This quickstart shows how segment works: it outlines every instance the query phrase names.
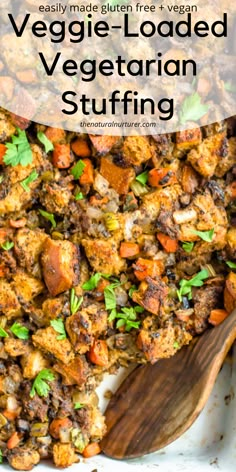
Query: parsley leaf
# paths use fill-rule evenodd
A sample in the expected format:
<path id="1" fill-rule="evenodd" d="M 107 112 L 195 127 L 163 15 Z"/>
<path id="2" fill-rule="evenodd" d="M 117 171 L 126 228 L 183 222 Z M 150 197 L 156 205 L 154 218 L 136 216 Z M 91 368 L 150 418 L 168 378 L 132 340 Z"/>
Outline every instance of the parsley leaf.
<path id="1" fill-rule="evenodd" d="M 138 329 L 140 325 L 140 321 L 137 321 L 137 313 L 141 313 L 145 310 L 142 307 L 138 306 L 134 307 L 130 307 L 130 308 L 125 307 L 121 308 L 121 312 L 119 313 L 113 313 L 113 315 L 111 320 L 110 317 L 112 316 L 110 315 L 109 320 L 110 322 L 112 319 L 116 319 L 118 320 L 116 324 L 116 328 L 125 327 L 125 331 L 129 332 L 132 328 Z M 115 314 L 115 318 L 114 317 Z"/>
<path id="2" fill-rule="evenodd" d="M 82 176 L 84 169 L 86 166 L 82 160 L 79 160 L 73 168 L 72 167 L 71 174 L 75 177 L 73 178 L 78 179 Z"/>
<path id="3" fill-rule="evenodd" d="M 56 228 L 57 225 L 53 214 L 51 213 L 49 213 L 43 210 L 39 209 L 40 214 L 46 219 L 51 222 L 53 228 Z"/>
<path id="4" fill-rule="evenodd" d="M 14 243 L 9 241 L 5 241 L 7 242 L 1 244 L 1 248 L 6 251 L 8 251 L 14 247 Z"/>
<path id="5" fill-rule="evenodd" d="M 17 129 L 18 136 L 12 136 L 12 143 L 6 143 L 7 150 L 4 156 L 3 161 L 7 165 L 15 166 L 19 164 L 23 166 L 26 166 L 32 162 L 32 151 L 25 132 L 18 128 Z"/>
<path id="6" fill-rule="evenodd" d="M 192 298 L 192 287 L 201 287 L 203 284 L 205 279 L 209 278 L 209 273 L 205 268 L 198 273 L 191 279 L 190 280 L 182 279 L 179 284 L 181 289 L 177 290 L 177 294 L 180 302 L 181 300 L 182 302 L 182 296 L 187 295 L 188 295 L 188 299 L 191 300 Z"/>
<path id="7" fill-rule="evenodd" d="M 0 450 L 0 464 L 4 463 L 3 462 L 3 456 L 1 448 Z"/>
<path id="8" fill-rule="evenodd" d="M 140 174 L 136 177 L 136 181 L 137 181 L 144 185 L 147 183 L 148 179 L 148 177 L 149 171 L 144 171 L 144 172 Z"/>
<path id="9" fill-rule="evenodd" d="M 54 375 L 50 369 L 43 369 L 36 377 L 33 383 L 33 385 L 30 392 L 30 397 L 32 398 L 34 397 L 36 393 L 41 397 L 47 397 L 50 390 L 50 386 L 47 384 L 47 380 L 49 382 L 54 380 L 55 379 Z"/>
<path id="10" fill-rule="evenodd" d="M 231 261 L 227 261 L 226 263 L 228 266 L 229 267 L 232 269 L 236 269 L 236 263 L 235 263 Z"/>
<path id="11" fill-rule="evenodd" d="M 90 291 L 93 290 L 97 287 L 100 280 L 102 276 L 102 274 L 100 273 L 95 273 L 89 280 L 82 285 L 82 289 Z"/>
<path id="12" fill-rule="evenodd" d="M 115 284 L 111 284 L 105 287 L 104 292 L 105 306 L 107 310 L 112 310 L 116 308 L 116 296 L 114 290 L 119 284 L 113 283 Z"/>
<path id="13" fill-rule="evenodd" d="M 5 339 L 5 337 L 9 337 L 6 331 L 0 326 L 0 337 L 4 337 Z"/>
<path id="14" fill-rule="evenodd" d="M 199 94 L 195 92 L 191 95 L 186 97 L 183 102 L 181 108 L 179 117 L 180 123 L 180 124 L 184 124 L 189 121 L 196 121 L 206 114 L 209 108 L 209 106 L 201 102 L 201 98 Z"/>
<path id="15" fill-rule="evenodd" d="M 185 252 L 189 253 L 192 252 L 192 251 L 194 247 L 194 243 L 192 242 L 185 242 L 182 244 L 182 248 L 183 248 Z"/>
<path id="16" fill-rule="evenodd" d="M 75 292 L 74 288 L 71 289 L 70 300 L 70 305 L 71 313 L 72 315 L 76 313 L 79 309 L 83 301 L 83 297 L 78 298 L 75 294 Z"/>
<path id="17" fill-rule="evenodd" d="M 76 201 L 81 200 L 85 199 L 84 198 L 84 196 L 82 192 L 80 192 L 75 195 L 75 199 Z"/>
<path id="18" fill-rule="evenodd" d="M 180 347 L 179 343 L 176 341 L 175 341 L 173 345 L 173 346 L 175 349 L 179 349 Z"/>
<path id="19" fill-rule="evenodd" d="M 133 294 L 136 290 L 137 292 L 137 286 L 136 285 L 132 285 L 130 289 L 129 290 L 128 294 L 131 299 Z"/>
<path id="20" fill-rule="evenodd" d="M 213 237 L 214 233 L 214 228 L 210 229 L 212 230 L 206 231 L 201 231 L 193 230 L 192 232 L 197 235 L 203 240 L 207 242 L 212 242 Z"/>
<path id="21" fill-rule="evenodd" d="M 74 408 L 75 410 L 80 409 L 84 407 L 84 405 L 78 402 L 77 401 L 74 405 Z"/>
<path id="22" fill-rule="evenodd" d="M 37 137 L 40 142 L 44 145 L 45 151 L 47 153 L 53 150 L 54 148 L 54 147 L 52 143 L 42 131 L 40 131 L 37 133 Z"/>
<path id="23" fill-rule="evenodd" d="M 67 335 L 66 334 L 64 323 L 62 319 L 60 318 L 58 319 L 57 319 L 50 321 L 50 324 L 59 335 L 57 338 L 57 340 L 62 340 L 66 339 Z"/>
<path id="24" fill-rule="evenodd" d="M 27 328 L 16 322 L 11 326 L 10 330 L 16 337 L 20 339 L 25 340 L 29 339 L 29 331 Z"/>
<path id="25" fill-rule="evenodd" d="M 38 172 L 37 174 L 36 170 L 33 170 L 29 176 L 21 182 L 20 183 L 23 188 L 26 192 L 28 192 L 30 191 L 29 184 L 34 181 L 38 178 Z"/>

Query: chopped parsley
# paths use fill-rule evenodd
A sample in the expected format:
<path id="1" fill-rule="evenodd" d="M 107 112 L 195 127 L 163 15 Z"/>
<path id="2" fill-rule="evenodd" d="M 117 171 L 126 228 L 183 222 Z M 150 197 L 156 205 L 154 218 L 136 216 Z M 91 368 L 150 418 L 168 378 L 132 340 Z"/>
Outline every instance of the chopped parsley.
<path id="1" fill-rule="evenodd" d="M 144 172 L 140 174 L 136 177 L 136 181 L 140 182 L 143 186 L 144 185 L 147 183 L 148 179 L 148 177 L 149 171 L 144 171 Z"/>
<path id="2" fill-rule="evenodd" d="M 181 289 L 177 290 L 177 294 L 180 302 L 181 300 L 182 302 L 182 297 L 186 295 L 188 295 L 188 299 L 191 300 L 192 298 L 192 287 L 199 287 L 203 286 L 204 280 L 208 278 L 209 277 L 209 273 L 205 268 L 198 273 L 191 279 L 190 280 L 182 279 L 179 284 Z"/>
<path id="3" fill-rule="evenodd" d="M 77 409 L 81 409 L 85 406 L 84 405 L 78 402 L 77 401 L 74 405 L 74 409 L 77 410 Z"/>
<path id="4" fill-rule="evenodd" d="M 182 248 L 183 248 L 185 252 L 189 253 L 192 252 L 192 251 L 194 247 L 194 243 L 192 242 L 185 242 L 182 244 Z"/>
<path id="5" fill-rule="evenodd" d="M 201 102 L 201 98 L 199 94 L 195 92 L 191 95 L 186 97 L 183 102 L 181 106 L 181 108 L 179 116 L 180 124 L 184 124 L 189 121 L 196 121 L 198 120 L 208 112 L 209 106 Z"/>
<path id="6" fill-rule="evenodd" d="M 75 177 L 73 178 L 78 179 L 82 176 L 84 169 L 86 166 L 82 160 L 79 160 L 73 168 L 72 167 L 71 174 Z"/>
<path id="7" fill-rule="evenodd" d="M 3 160 L 6 165 L 16 166 L 17 165 L 27 166 L 28 164 L 32 163 L 32 151 L 26 135 L 25 131 L 22 131 L 19 127 L 17 130 L 18 136 L 12 135 L 12 143 L 6 143 L 7 150 L 4 156 Z"/>
<path id="8" fill-rule="evenodd" d="M 136 291 L 137 291 L 137 289 L 136 285 L 132 285 L 131 288 L 130 288 L 128 293 L 130 298 L 132 298 L 133 293 Z"/>
<path id="9" fill-rule="evenodd" d="M 56 228 L 57 225 L 55 219 L 54 215 L 51 213 L 49 213 L 45 211 L 40 209 L 39 212 L 44 218 L 51 222 L 53 228 Z"/>
<path id="10" fill-rule="evenodd" d="M 173 345 L 174 349 L 179 349 L 180 347 L 180 345 L 179 344 L 176 340 Z"/>
<path id="11" fill-rule="evenodd" d="M 92 275 L 90 279 L 82 285 L 83 290 L 86 290 L 91 291 L 97 288 L 99 282 L 102 276 L 102 274 L 100 273 L 94 273 L 96 274 Z"/>
<path id="12" fill-rule="evenodd" d="M 203 240 L 207 242 L 212 242 L 213 237 L 214 233 L 214 228 L 210 229 L 212 230 L 206 231 L 201 231 L 193 230 L 192 232 L 197 235 Z"/>
<path id="13" fill-rule="evenodd" d="M 121 308 L 121 312 L 117 313 L 115 309 L 113 309 L 108 319 L 108 321 L 112 321 L 116 319 L 117 320 L 116 324 L 116 328 L 124 327 L 125 331 L 129 332 L 132 328 L 137 329 L 138 329 L 140 325 L 140 321 L 137 321 L 137 313 L 141 313 L 145 310 L 143 308 L 139 306 L 134 306 L 136 307 L 131 307 L 129 308 L 125 307 Z"/>
<path id="14" fill-rule="evenodd" d="M 75 292 L 74 288 L 71 289 L 70 300 L 70 306 L 71 314 L 74 315 L 79 309 L 83 301 L 83 297 L 78 298 L 75 293 Z"/>
<path id="15" fill-rule="evenodd" d="M 3 454 L 1 448 L 0 450 L 0 464 L 4 463 L 3 462 Z"/>
<path id="16" fill-rule="evenodd" d="M 22 340 L 26 340 L 29 339 L 29 329 L 24 326 L 23 326 L 19 323 L 15 322 L 11 327 L 10 330 L 16 337 Z"/>
<path id="17" fill-rule="evenodd" d="M 121 285 L 122 284 L 118 281 L 117 281 L 105 287 L 104 292 L 105 306 L 107 310 L 112 310 L 116 308 L 116 297 L 114 289 Z"/>
<path id="18" fill-rule="evenodd" d="M 82 192 L 80 192 L 75 195 L 75 199 L 76 201 L 81 200 L 85 199 L 84 198 L 84 196 Z"/>
<path id="19" fill-rule="evenodd" d="M 53 150 L 54 148 L 53 144 L 52 143 L 42 131 L 40 131 L 37 133 L 37 137 L 40 142 L 44 145 L 45 152 L 47 153 Z"/>
<path id="20" fill-rule="evenodd" d="M 8 251 L 14 247 L 14 243 L 9 241 L 5 241 L 7 242 L 1 244 L 1 248 L 6 251 Z"/>
<path id="21" fill-rule="evenodd" d="M 26 192 L 28 192 L 30 191 L 29 184 L 36 180 L 38 177 L 38 172 L 37 174 L 36 170 L 33 170 L 29 176 L 20 183 L 23 188 Z"/>
<path id="22" fill-rule="evenodd" d="M 235 263 L 231 261 L 227 261 L 226 264 L 227 264 L 229 268 L 234 269 L 236 269 L 236 263 Z"/>
<path id="23" fill-rule="evenodd" d="M 9 337 L 6 331 L 0 326 L 0 337 L 6 338 L 4 337 Z"/>
<path id="24" fill-rule="evenodd" d="M 47 382 L 53 381 L 55 379 L 54 375 L 50 369 L 43 369 L 36 377 L 33 383 L 30 393 L 30 397 L 32 398 L 34 397 L 36 393 L 41 397 L 47 397 L 50 390 L 50 387 Z"/>
<path id="25" fill-rule="evenodd" d="M 62 319 L 60 318 L 58 319 L 57 319 L 50 321 L 50 324 L 57 333 L 59 333 L 59 336 L 57 336 L 57 340 L 62 340 L 66 339 L 67 335 L 66 334 L 64 323 Z"/>

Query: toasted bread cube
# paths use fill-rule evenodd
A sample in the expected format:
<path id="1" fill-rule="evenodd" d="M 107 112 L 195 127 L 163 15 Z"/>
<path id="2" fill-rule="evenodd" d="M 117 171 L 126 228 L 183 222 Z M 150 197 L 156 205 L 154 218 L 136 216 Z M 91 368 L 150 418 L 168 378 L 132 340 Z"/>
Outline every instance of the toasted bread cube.
<path id="1" fill-rule="evenodd" d="M 21 313 L 21 307 L 17 297 L 10 284 L 3 279 L 0 279 L 0 308 L 1 312 L 5 314 L 7 317 L 12 318 L 19 316 Z"/>
<path id="2" fill-rule="evenodd" d="M 128 194 L 131 182 L 135 179 L 135 174 L 134 169 L 130 167 L 128 168 L 122 168 L 113 163 L 111 158 L 107 157 L 101 157 L 101 163 L 100 172 L 103 177 L 107 180 L 112 188 L 119 194 Z"/>
<path id="3" fill-rule="evenodd" d="M 53 460 L 57 468 L 66 468 L 79 461 L 79 457 L 75 454 L 75 450 L 73 446 L 69 443 L 65 444 L 60 443 L 56 443 L 53 447 Z"/>
<path id="4" fill-rule="evenodd" d="M 49 353 L 55 356 L 55 358 L 66 364 L 68 364 L 74 357 L 74 355 L 71 344 L 68 339 L 58 340 L 58 333 L 51 327 L 46 328 L 38 330 L 32 337 L 33 344 L 44 351 L 49 354 Z"/>
<path id="5" fill-rule="evenodd" d="M 82 244 L 85 250 L 87 258 L 92 266 L 96 272 L 100 272 L 111 275 L 118 275 L 121 271 L 125 269 L 126 265 L 125 260 L 121 258 L 118 253 L 117 246 L 112 239 L 108 240 L 99 240 L 97 239 L 93 240 L 87 239 L 83 239 Z"/>

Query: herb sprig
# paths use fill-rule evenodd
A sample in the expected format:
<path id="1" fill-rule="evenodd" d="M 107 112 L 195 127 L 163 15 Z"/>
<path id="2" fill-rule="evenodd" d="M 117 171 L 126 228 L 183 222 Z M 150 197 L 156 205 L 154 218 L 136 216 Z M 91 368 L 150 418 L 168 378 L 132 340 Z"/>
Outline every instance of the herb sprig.
<path id="1" fill-rule="evenodd" d="M 19 128 L 15 128 L 17 129 L 18 136 L 12 135 L 12 143 L 6 143 L 7 150 L 5 154 L 3 159 L 5 164 L 13 167 L 17 165 L 27 166 L 31 163 L 33 158 L 32 151 L 25 132 Z"/>
<path id="2" fill-rule="evenodd" d="M 191 279 L 190 280 L 184 279 L 181 280 L 179 284 L 181 289 L 177 290 L 177 294 L 180 302 L 181 300 L 182 302 L 182 297 L 186 295 L 187 295 L 189 300 L 193 299 L 192 298 L 192 287 L 199 287 L 203 286 L 204 282 L 204 280 L 208 278 L 209 277 L 209 273 L 205 268 L 198 273 Z"/>
<path id="3" fill-rule="evenodd" d="M 186 97 L 183 102 L 181 108 L 180 112 L 179 117 L 180 124 L 184 124 L 189 121 L 196 121 L 198 120 L 208 112 L 209 106 L 201 102 L 201 98 L 199 94 L 195 92 L 191 95 Z"/>
<path id="4" fill-rule="evenodd" d="M 29 192 L 30 190 L 29 184 L 35 181 L 38 177 L 38 172 L 37 174 L 36 170 L 33 170 L 29 176 L 21 182 L 20 183 L 20 184 L 26 192 Z"/>
<path id="5" fill-rule="evenodd" d="M 14 243 L 10 241 L 7 241 L 1 244 L 1 248 L 6 251 L 8 251 L 14 247 Z"/>
<path id="6" fill-rule="evenodd" d="M 54 145 L 53 144 L 42 131 L 40 131 L 37 133 L 37 137 L 40 142 L 44 145 L 45 152 L 47 153 L 53 150 L 54 149 Z"/>
<path id="7" fill-rule="evenodd" d="M 29 339 L 29 329 L 24 326 L 23 326 L 19 323 L 16 322 L 11 326 L 10 330 L 16 337 L 22 340 L 26 340 Z"/>
<path id="8" fill-rule="evenodd" d="M 56 228 L 57 225 L 55 219 L 54 215 L 51 213 L 49 213 L 43 210 L 39 209 L 39 213 L 46 219 L 51 222 L 53 228 Z"/>
<path id="9" fill-rule="evenodd" d="M 212 230 L 206 231 L 202 231 L 192 230 L 192 234 L 193 233 L 197 235 L 203 240 L 206 242 L 212 242 L 214 234 L 214 228 L 210 229 Z"/>
<path id="10" fill-rule="evenodd" d="M 67 338 L 67 335 L 65 329 L 64 323 L 62 319 L 60 318 L 58 319 L 52 320 L 51 319 L 50 324 L 57 333 L 59 333 L 59 336 L 57 336 L 57 340 L 63 340 Z"/>
<path id="11" fill-rule="evenodd" d="M 9 337 L 8 333 L 0 326 L 0 337 L 6 338 L 4 337 Z"/>
<path id="12" fill-rule="evenodd" d="M 33 383 L 30 393 L 30 397 L 32 398 L 34 397 L 36 393 L 41 397 L 47 397 L 50 390 L 50 387 L 47 382 L 51 382 L 56 378 L 50 369 L 43 369 L 36 377 Z"/>
<path id="13" fill-rule="evenodd" d="M 140 321 L 137 321 L 137 313 L 141 313 L 145 310 L 143 308 L 139 306 L 134 306 L 136 307 L 128 307 L 130 308 L 125 307 L 121 308 L 121 312 L 117 313 L 115 309 L 113 309 L 108 319 L 108 321 L 112 321 L 116 319 L 117 320 L 116 324 L 116 328 L 124 327 L 125 331 L 129 332 L 132 328 L 137 329 L 138 329 L 140 325 Z"/>
<path id="14" fill-rule="evenodd" d="M 70 306 L 71 314 L 74 315 L 79 309 L 83 301 L 83 297 L 78 298 L 75 293 L 75 292 L 74 288 L 71 289 L 70 298 Z"/>
<path id="15" fill-rule="evenodd" d="M 192 251 L 194 247 L 194 243 L 192 242 L 184 242 L 182 245 L 183 250 L 188 253 L 192 252 Z"/>
<path id="16" fill-rule="evenodd" d="M 82 160 L 79 160 L 73 168 L 72 167 L 71 174 L 75 177 L 73 178 L 78 179 L 82 176 L 84 169 L 86 166 Z"/>

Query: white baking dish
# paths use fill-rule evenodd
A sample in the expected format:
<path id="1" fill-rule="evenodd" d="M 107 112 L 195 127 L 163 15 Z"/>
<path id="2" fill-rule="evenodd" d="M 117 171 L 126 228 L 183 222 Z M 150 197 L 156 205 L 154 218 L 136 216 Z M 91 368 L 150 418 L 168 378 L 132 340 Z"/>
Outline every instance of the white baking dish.
<path id="1" fill-rule="evenodd" d="M 219 375 L 211 396 L 205 408 L 193 426 L 179 439 L 161 451 L 136 460 L 120 461 L 112 460 L 102 455 L 97 456 L 88 460 L 81 459 L 80 463 L 69 468 L 70 472 L 91 472 L 97 469 L 97 472 L 132 472 L 136 470 L 142 470 L 142 472 L 214 472 L 214 470 L 225 472 L 236 472 L 236 399 L 235 395 L 236 379 L 236 344 L 234 349 L 232 366 L 229 362 L 225 363 Z M 118 376 L 110 376 L 105 379 L 99 390 L 101 402 L 101 407 L 105 408 L 105 402 L 103 398 L 103 393 L 108 389 L 115 390 L 118 384 L 124 376 L 124 372 L 120 372 Z M 51 464 L 42 463 L 36 467 L 37 472 L 47 472 L 55 468 Z M 7 471 L 12 470 L 9 466 L 3 466 L 0 468 Z"/>

